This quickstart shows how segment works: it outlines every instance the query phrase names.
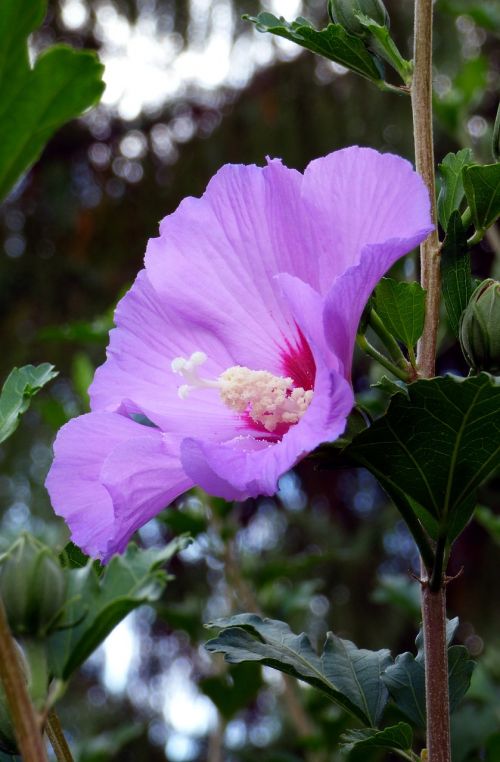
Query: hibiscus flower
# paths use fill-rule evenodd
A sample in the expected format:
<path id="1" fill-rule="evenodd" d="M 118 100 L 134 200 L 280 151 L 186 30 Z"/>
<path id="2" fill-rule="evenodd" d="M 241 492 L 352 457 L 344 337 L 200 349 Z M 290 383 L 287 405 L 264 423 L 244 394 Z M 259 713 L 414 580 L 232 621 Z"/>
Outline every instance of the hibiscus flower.
<path id="1" fill-rule="evenodd" d="M 275 493 L 279 477 L 320 444 L 340 437 L 355 400 L 350 379 L 353 349 L 360 316 L 374 286 L 397 259 L 417 246 L 432 230 L 428 192 L 407 160 L 354 146 L 311 162 L 302 174 L 273 159 L 266 167 L 226 165 L 212 178 L 202 198 L 188 198 L 160 224 L 160 235 L 148 243 L 144 268 L 117 308 L 105 364 L 97 370 L 90 392 L 92 412 L 69 421 L 59 432 L 54 446 L 55 458 L 46 482 L 56 512 L 68 522 L 74 543 L 105 561 L 114 553 L 123 551 L 133 532 L 195 484 L 228 501 Z"/>

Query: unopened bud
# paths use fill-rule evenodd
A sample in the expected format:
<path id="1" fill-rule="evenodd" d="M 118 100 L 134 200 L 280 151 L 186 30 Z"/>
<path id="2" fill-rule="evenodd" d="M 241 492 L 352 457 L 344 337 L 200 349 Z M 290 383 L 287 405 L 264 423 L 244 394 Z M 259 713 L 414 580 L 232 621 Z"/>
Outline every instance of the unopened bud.
<path id="1" fill-rule="evenodd" d="M 65 574 L 52 550 L 32 536 L 25 534 L 19 538 L 5 554 L 0 557 L 0 595 L 4 604 L 10 628 L 15 636 L 25 636 L 42 637 L 54 628 L 65 602 L 66 582 Z"/>
<path id="2" fill-rule="evenodd" d="M 390 18 L 382 0 L 328 0 L 328 10 L 330 18 L 333 22 L 341 25 L 350 33 L 357 36 L 366 36 L 368 33 L 366 29 L 357 18 L 356 14 L 362 14 L 370 18 L 382 26 L 390 27 Z"/>
<path id="3" fill-rule="evenodd" d="M 460 324 L 460 340 L 463 353 L 470 366 L 475 370 L 479 371 L 483 370 L 496 374 L 500 374 L 500 282 L 490 278 L 482 282 L 473 293 L 468 305 L 461 317 Z"/>

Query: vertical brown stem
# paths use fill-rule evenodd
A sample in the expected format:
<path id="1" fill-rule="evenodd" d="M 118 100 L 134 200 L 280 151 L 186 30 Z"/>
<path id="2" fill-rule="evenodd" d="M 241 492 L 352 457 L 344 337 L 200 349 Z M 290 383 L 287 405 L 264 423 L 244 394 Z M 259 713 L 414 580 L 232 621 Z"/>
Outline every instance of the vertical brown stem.
<path id="1" fill-rule="evenodd" d="M 448 660 L 446 638 L 446 593 L 441 581 L 437 581 L 439 587 L 434 592 L 429 586 L 426 571 L 422 563 L 422 609 L 425 661 L 427 733 L 428 762 L 451 762 L 448 680 Z M 414 72 L 411 90 L 414 132 L 416 168 L 423 178 L 429 191 L 433 223 L 437 221 L 435 192 L 433 138 L 432 123 L 432 42 L 433 0 L 415 0 L 414 61 Z M 435 374 L 435 362 L 440 302 L 440 250 L 438 234 L 436 229 L 421 246 L 421 283 L 426 292 L 426 316 L 423 334 L 418 347 L 417 365 L 420 377 L 429 378 Z"/>
<path id="2" fill-rule="evenodd" d="M 422 587 L 422 608 L 425 662 L 427 734 L 427 742 L 428 762 L 451 762 L 449 705 L 448 682 L 448 661 L 446 635 L 446 588 L 442 587 L 436 592 L 432 592 L 428 585 L 424 583 Z"/>
<path id="3" fill-rule="evenodd" d="M 432 119 L 432 37 L 433 5 L 432 0 L 415 0 L 414 59 L 414 74 L 411 88 L 416 168 L 421 175 L 429 191 L 431 202 L 432 220 L 436 224 L 435 182 Z M 421 262 L 421 283 L 426 292 L 426 312 L 424 329 L 418 348 L 418 366 L 421 376 L 431 378 L 434 374 L 440 302 L 440 248 L 437 228 L 420 246 Z"/>
<path id="4" fill-rule="evenodd" d="M 0 678 L 3 685 L 19 749 L 24 762 L 47 762 L 46 750 L 35 711 L 28 692 L 26 677 L 23 671 L 15 642 L 10 632 L 3 604 L 0 598 Z"/>
<path id="5" fill-rule="evenodd" d="M 46 733 L 58 762 L 74 762 L 69 746 L 67 742 L 59 719 L 55 711 L 51 710 L 48 715 L 46 725 Z"/>

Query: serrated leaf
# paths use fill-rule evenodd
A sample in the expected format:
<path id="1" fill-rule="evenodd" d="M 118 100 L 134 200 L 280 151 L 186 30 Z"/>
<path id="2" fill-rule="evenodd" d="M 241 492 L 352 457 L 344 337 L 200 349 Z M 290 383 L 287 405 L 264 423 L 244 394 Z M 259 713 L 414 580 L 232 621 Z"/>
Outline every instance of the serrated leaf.
<path id="1" fill-rule="evenodd" d="M 31 69 L 28 53 L 28 36 L 42 23 L 47 3 L 43 0 L 2 0 L 2 12 L 0 18 L 0 91 L 2 95 L 0 106 L 0 200 L 4 197 L 21 174 L 36 161 L 48 140 L 59 127 L 97 102 L 104 89 L 102 78 L 103 68 L 94 52 L 73 49 L 65 45 L 56 45 L 41 53 Z"/>
<path id="2" fill-rule="evenodd" d="M 416 637 L 417 657 L 408 651 L 396 657 L 394 663 L 387 668 L 382 678 L 386 684 L 393 699 L 399 708 L 416 726 L 424 728 L 426 724 L 425 693 L 425 660 L 423 634 L 421 629 Z M 446 636 L 448 646 L 448 677 L 450 712 L 454 711 L 467 692 L 475 663 L 469 659 L 469 654 L 465 646 L 449 646 L 458 626 L 458 617 L 447 621 Z"/>
<path id="3" fill-rule="evenodd" d="M 306 19 L 300 18 L 290 23 L 269 13 L 264 12 L 255 17 L 247 16 L 242 17 L 255 24 L 258 30 L 262 32 L 268 32 L 294 42 L 314 53 L 320 55 L 345 67 L 376 83 L 380 83 L 382 79 L 381 71 L 376 60 L 365 47 L 361 39 L 350 34 L 340 25 L 332 23 L 322 30 L 316 30 Z"/>
<path id="4" fill-rule="evenodd" d="M 448 153 L 444 158 L 438 168 L 441 179 L 441 187 L 438 198 L 438 215 L 439 223 L 446 232 L 448 227 L 448 222 L 453 212 L 460 209 L 464 196 L 464 190 L 462 176 L 462 172 L 465 167 L 473 162 L 472 149 L 466 148 L 455 153 Z"/>
<path id="5" fill-rule="evenodd" d="M 418 282 L 400 282 L 390 278 L 382 278 L 375 291 L 375 297 L 376 309 L 385 326 L 392 334 L 409 348 L 413 348 L 422 334 L 425 314 L 425 292 Z"/>
<path id="6" fill-rule="evenodd" d="M 411 727 L 405 722 L 400 722 L 396 725 L 381 730 L 369 729 L 356 730 L 351 730 L 342 735 L 340 739 L 341 747 L 344 752 L 350 752 L 355 748 L 357 750 L 368 749 L 382 749 L 404 751 L 410 751 L 413 743 L 413 732 Z"/>
<path id="7" fill-rule="evenodd" d="M 175 539 L 165 547 L 142 550 L 132 544 L 123 555 L 114 555 L 101 576 L 90 558 L 85 567 L 68 569 L 68 587 L 67 598 L 70 603 L 65 610 L 64 628 L 54 633 L 48 640 L 48 654 L 50 670 L 54 676 L 66 680 L 88 658 L 120 621 L 141 604 L 158 600 L 168 580 L 166 572 L 161 567 L 174 555 L 186 547 L 190 539 L 183 535 Z"/>
<path id="8" fill-rule="evenodd" d="M 446 237 L 442 247 L 441 260 L 442 291 L 451 329 L 457 338 L 459 334 L 459 324 L 461 315 L 467 306 L 474 289 L 471 271 L 470 255 L 468 249 L 466 232 L 463 227 L 459 211 L 454 211 L 451 215 L 449 220 Z"/>
<path id="9" fill-rule="evenodd" d="M 233 664 L 250 661 L 258 662 L 291 675 L 308 683 L 321 691 L 364 724 L 370 726 L 376 725 L 386 704 L 388 694 L 380 676 L 391 660 L 388 650 L 374 651 L 359 649 L 351 642 L 337 637 L 330 632 L 327 636 L 323 653 L 319 657 L 306 634 L 294 635 L 286 623 L 275 620 L 265 619 L 253 614 L 241 614 L 218 620 L 207 626 L 222 630 L 218 636 L 205 644 L 208 651 L 224 654 L 226 661 Z"/>
<path id="10" fill-rule="evenodd" d="M 500 163 L 488 165 L 476 165 L 465 167 L 462 173 L 463 185 L 476 230 L 483 231 L 490 227 L 500 215 Z"/>
<path id="11" fill-rule="evenodd" d="M 416 381 L 408 386 L 408 397 L 399 393 L 393 397 L 386 413 L 368 429 L 360 434 L 346 449 L 346 455 L 372 472 L 391 495 L 398 494 L 414 500 L 438 522 L 443 530 L 449 530 L 460 507 L 470 500 L 476 489 L 500 464 L 500 382 L 485 372 L 477 376 L 464 379 L 449 375 L 444 377 Z"/>
<path id="12" fill-rule="evenodd" d="M 13 369 L 4 383 L 0 396 L 0 443 L 9 437 L 17 428 L 21 415 L 26 412 L 30 405 L 32 397 L 58 374 L 53 365 L 46 363 L 36 366 L 29 365 Z"/>

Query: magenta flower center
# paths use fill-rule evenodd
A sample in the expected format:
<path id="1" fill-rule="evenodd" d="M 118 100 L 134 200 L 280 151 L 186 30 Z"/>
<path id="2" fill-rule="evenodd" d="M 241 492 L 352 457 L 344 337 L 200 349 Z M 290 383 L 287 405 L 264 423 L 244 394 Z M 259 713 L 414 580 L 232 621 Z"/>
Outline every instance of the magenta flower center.
<path id="1" fill-rule="evenodd" d="M 274 432 L 280 424 L 291 425 L 297 423 L 310 405 L 313 395 L 313 390 L 295 386 L 292 377 L 277 376 L 265 370 L 254 370 L 241 366 L 233 366 L 224 371 L 217 379 L 207 379 L 200 376 L 198 369 L 208 357 L 202 352 L 194 352 L 189 359 L 178 357 L 172 361 L 172 370 L 182 376 L 187 383 L 180 386 L 178 392 L 180 398 L 184 399 L 195 388 L 217 389 L 224 404 L 239 414 L 247 414 L 254 423 L 261 425 L 269 432 Z"/>

